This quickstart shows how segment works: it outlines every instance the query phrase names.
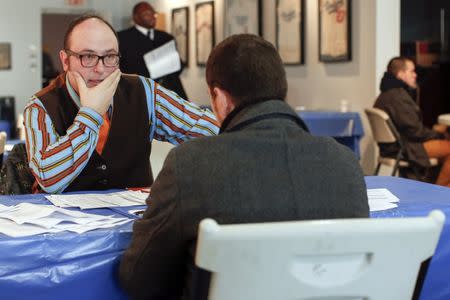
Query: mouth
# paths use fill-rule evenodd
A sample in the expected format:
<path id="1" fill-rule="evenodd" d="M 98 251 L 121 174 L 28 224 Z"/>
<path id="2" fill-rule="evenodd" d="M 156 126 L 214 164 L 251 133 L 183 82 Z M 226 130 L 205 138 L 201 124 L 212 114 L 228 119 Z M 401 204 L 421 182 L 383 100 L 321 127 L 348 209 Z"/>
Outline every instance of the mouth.
<path id="1" fill-rule="evenodd" d="M 95 86 L 101 83 L 103 80 L 89 80 L 88 83 L 89 86 Z"/>

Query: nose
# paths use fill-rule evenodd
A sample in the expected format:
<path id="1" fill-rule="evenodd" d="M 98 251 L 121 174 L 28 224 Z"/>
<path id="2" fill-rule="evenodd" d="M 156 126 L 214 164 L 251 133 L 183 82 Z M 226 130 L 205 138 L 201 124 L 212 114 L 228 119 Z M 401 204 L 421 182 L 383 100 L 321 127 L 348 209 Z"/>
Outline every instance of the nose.
<path id="1" fill-rule="evenodd" d="M 94 66 L 94 71 L 98 73 L 103 73 L 105 68 L 104 63 L 103 65 L 103 60 L 101 59 L 100 58 L 96 66 Z"/>

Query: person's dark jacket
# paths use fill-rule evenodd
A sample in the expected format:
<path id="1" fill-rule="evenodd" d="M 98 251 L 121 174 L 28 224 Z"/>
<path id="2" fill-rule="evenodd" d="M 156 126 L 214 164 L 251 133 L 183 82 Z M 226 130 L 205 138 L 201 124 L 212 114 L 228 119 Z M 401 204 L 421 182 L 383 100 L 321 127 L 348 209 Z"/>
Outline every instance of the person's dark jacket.
<path id="1" fill-rule="evenodd" d="M 404 157 L 422 167 L 429 167 L 430 165 L 428 156 L 424 148 L 423 143 L 429 140 L 442 138 L 442 135 L 424 126 L 422 120 L 422 115 L 419 107 L 415 101 L 415 91 L 407 86 L 403 81 L 398 79 L 390 73 L 386 72 L 383 77 L 380 86 L 381 93 L 376 100 L 374 106 L 386 112 L 389 116 L 399 133 L 405 148 Z M 399 150 L 399 145 L 395 143 L 384 144 L 379 144 L 381 156 L 394 156 Z"/>
<path id="2" fill-rule="evenodd" d="M 163 31 L 154 30 L 154 39 L 152 40 L 133 27 L 128 28 L 128 29 L 118 32 L 119 44 L 119 51 L 121 56 L 120 61 L 120 68 L 123 73 L 136 74 L 150 78 L 150 75 L 143 58 L 143 55 L 161 46 L 174 39 L 173 36 Z M 175 92 L 183 99 L 188 99 L 179 76 L 182 70 L 156 79 L 157 82 L 164 87 Z"/>
<path id="3" fill-rule="evenodd" d="M 233 111 L 222 124 L 222 133 L 215 137 L 201 138 L 187 142 L 175 148 L 169 153 L 162 170 L 152 187 L 150 196 L 147 202 L 149 206 L 142 219 L 134 222 L 132 243 L 123 256 L 120 267 L 120 280 L 123 287 L 133 299 L 206 299 L 208 288 L 208 276 L 194 266 L 195 249 L 199 222 L 205 218 L 213 218 L 220 224 L 270 222 L 300 220 L 369 217 L 369 210 L 365 182 L 360 166 L 354 154 L 346 147 L 327 137 L 314 137 L 307 132 L 306 127 L 293 110 L 284 101 L 270 100 Z"/>
<path id="4" fill-rule="evenodd" d="M 32 187 L 35 180 L 29 168 L 25 144 L 23 142 L 15 145 L 9 154 L 6 160 L 4 161 L 0 171 L 0 194 L 5 195 L 11 195 L 30 194 L 32 191 Z"/>

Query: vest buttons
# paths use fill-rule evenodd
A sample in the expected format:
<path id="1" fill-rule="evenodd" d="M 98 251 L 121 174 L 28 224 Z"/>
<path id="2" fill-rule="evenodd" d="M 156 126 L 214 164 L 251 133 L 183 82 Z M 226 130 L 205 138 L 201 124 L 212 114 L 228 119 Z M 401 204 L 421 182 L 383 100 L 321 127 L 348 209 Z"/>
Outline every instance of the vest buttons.
<path id="1" fill-rule="evenodd" d="M 102 170 L 106 170 L 107 168 L 108 167 L 104 164 L 100 166 L 101 171 Z"/>
<path id="2" fill-rule="evenodd" d="M 103 179 L 98 182 L 103 185 L 104 185 L 108 184 L 108 180 L 107 179 Z"/>

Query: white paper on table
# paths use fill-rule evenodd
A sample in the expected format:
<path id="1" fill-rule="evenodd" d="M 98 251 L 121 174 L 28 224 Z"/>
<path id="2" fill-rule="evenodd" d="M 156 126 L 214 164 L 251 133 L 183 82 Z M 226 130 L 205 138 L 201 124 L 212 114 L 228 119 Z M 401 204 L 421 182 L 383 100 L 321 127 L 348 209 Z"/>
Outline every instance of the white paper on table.
<path id="1" fill-rule="evenodd" d="M 143 55 L 144 61 L 152 79 L 157 79 L 168 74 L 171 74 L 180 70 L 181 66 L 180 57 L 176 48 L 175 40 L 173 40 Z"/>
<path id="2" fill-rule="evenodd" d="M 145 201 L 148 197 L 149 194 L 138 191 L 127 190 L 118 192 L 97 194 L 72 194 L 50 195 L 44 196 L 56 206 L 63 207 L 78 207 L 82 209 L 104 208 L 111 207 L 146 205 Z"/>
<path id="3" fill-rule="evenodd" d="M 397 197 L 393 194 L 388 189 L 384 188 L 380 188 L 376 189 L 367 189 L 368 198 L 374 200 L 383 200 L 387 202 L 390 202 L 395 203 L 399 202 L 399 198 Z"/>
<path id="4" fill-rule="evenodd" d="M 0 233 L 13 237 L 19 237 L 35 235 L 52 232 L 56 232 L 59 230 L 54 230 L 34 225 L 22 224 L 18 224 L 8 219 L 4 219 L 0 218 Z"/>
<path id="5" fill-rule="evenodd" d="M 378 211 L 390 209 L 398 207 L 397 203 L 399 202 L 399 198 L 397 197 L 391 192 L 387 189 L 383 188 L 378 188 L 380 189 L 367 189 L 368 200 L 370 211 Z"/>
<path id="6" fill-rule="evenodd" d="M 369 207 L 371 212 L 378 211 L 386 210 L 398 207 L 398 205 L 394 203 L 387 202 L 373 201 L 369 200 Z"/>
<path id="7" fill-rule="evenodd" d="M 96 229 L 109 228 L 121 225 L 131 221 L 131 219 L 124 218 L 120 218 L 121 220 L 116 221 L 104 222 L 100 222 L 84 225 L 82 226 L 78 224 L 68 224 L 66 223 L 62 224 L 58 224 L 58 229 L 75 232 L 79 234 Z"/>
<path id="8" fill-rule="evenodd" d="M 100 228 L 107 228 L 116 226 L 131 221 L 131 219 L 110 216 L 106 216 L 86 213 L 59 208 L 51 205 L 40 205 L 28 203 L 21 203 L 17 205 L 9 207 L 0 205 L 0 233 L 15 237 L 40 234 L 43 233 L 51 233 L 63 231 L 70 231 L 80 233 Z"/>

